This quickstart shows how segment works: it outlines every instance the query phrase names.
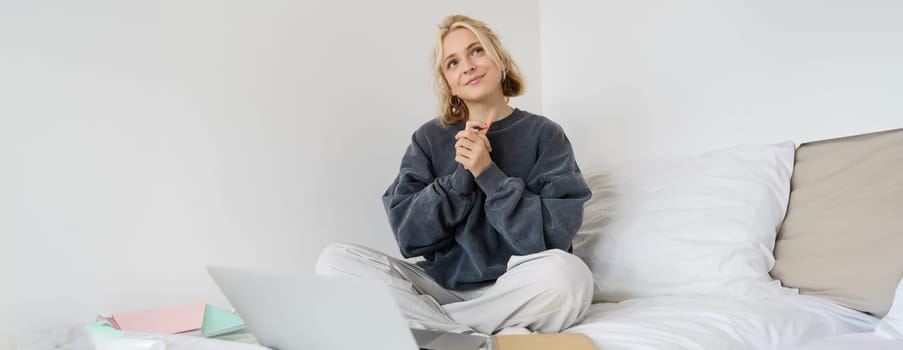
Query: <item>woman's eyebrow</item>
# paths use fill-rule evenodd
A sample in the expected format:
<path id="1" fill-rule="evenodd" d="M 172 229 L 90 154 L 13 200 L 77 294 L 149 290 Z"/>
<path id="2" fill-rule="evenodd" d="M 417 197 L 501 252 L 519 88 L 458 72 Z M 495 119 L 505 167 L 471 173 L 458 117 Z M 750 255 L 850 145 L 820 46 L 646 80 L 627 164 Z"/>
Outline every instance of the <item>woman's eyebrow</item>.
<path id="1" fill-rule="evenodd" d="M 480 44 L 479 41 L 475 41 L 467 46 L 464 51 L 468 50 L 474 46 Z M 446 61 L 451 58 L 456 54 L 452 53 L 445 58 L 444 61 Z"/>

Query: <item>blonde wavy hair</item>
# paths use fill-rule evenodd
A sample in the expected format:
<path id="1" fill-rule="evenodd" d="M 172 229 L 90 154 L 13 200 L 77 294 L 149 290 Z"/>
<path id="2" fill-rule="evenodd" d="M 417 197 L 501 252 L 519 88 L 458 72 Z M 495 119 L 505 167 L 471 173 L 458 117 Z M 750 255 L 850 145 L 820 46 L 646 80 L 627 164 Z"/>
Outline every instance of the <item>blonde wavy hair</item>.
<path id="1" fill-rule="evenodd" d="M 443 59 L 443 40 L 450 32 L 458 28 L 464 28 L 472 32 L 477 38 L 490 58 L 501 71 L 502 80 L 501 84 L 503 95 L 507 98 L 522 95 L 525 90 L 525 81 L 512 57 L 504 48 L 496 34 L 483 22 L 463 15 L 451 15 L 444 18 L 440 23 L 432 60 L 435 89 L 438 99 L 438 121 L 441 125 L 446 126 L 469 119 L 469 111 L 465 103 L 459 98 L 452 95 L 450 87 L 444 76 L 442 63 Z"/>

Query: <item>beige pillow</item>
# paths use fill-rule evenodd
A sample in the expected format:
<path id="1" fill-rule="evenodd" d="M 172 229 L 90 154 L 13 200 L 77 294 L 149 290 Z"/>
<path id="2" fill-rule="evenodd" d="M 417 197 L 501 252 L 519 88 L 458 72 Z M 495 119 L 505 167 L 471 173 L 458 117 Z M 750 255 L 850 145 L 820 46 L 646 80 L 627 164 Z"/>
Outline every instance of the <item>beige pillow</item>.
<path id="1" fill-rule="evenodd" d="M 800 293 L 828 298 L 843 305 L 881 317 L 886 314 L 892 302 L 896 285 L 903 275 L 903 129 L 807 143 L 803 144 L 797 149 L 788 212 L 777 238 L 775 252 L 776 264 L 771 274 L 787 287 L 800 288 Z"/>

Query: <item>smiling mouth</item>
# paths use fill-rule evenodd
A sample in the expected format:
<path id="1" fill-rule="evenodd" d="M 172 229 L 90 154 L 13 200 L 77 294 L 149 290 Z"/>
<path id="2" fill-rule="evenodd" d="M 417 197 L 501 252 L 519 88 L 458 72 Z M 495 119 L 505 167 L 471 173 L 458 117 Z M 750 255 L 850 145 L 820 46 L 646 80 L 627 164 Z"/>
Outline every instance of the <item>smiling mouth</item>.
<path id="1" fill-rule="evenodd" d="M 480 81 L 484 76 L 485 78 L 485 74 L 478 76 L 469 80 L 465 85 L 474 85 Z"/>

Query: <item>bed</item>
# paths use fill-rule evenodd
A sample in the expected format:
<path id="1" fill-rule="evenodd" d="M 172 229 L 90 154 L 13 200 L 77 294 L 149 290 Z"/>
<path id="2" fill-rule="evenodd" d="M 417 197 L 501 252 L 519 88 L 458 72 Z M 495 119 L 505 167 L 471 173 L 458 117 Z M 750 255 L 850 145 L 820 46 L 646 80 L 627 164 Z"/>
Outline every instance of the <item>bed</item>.
<path id="1" fill-rule="evenodd" d="M 899 129 L 799 144 L 743 145 L 678 159 L 639 160 L 583 172 L 595 196 L 585 205 L 584 222 L 575 240 L 574 252 L 589 265 L 595 284 L 594 304 L 585 320 L 567 331 L 587 334 L 600 349 L 819 349 L 824 348 L 857 350 L 886 347 L 903 349 L 903 242 L 903 129 Z"/>
<path id="2" fill-rule="evenodd" d="M 611 350 L 726 349 L 794 349 L 796 345 L 840 335 L 848 337 L 838 340 L 858 343 L 900 345 L 893 341 L 874 336 L 863 339 L 863 334 L 874 329 L 879 319 L 816 297 L 794 295 L 758 300 L 737 300 L 704 296 L 670 296 L 642 298 L 615 303 L 594 303 L 585 319 L 567 331 L 586 334 L 599 349 Z M 98 350 L 262 350 L 266 348 L 258 344 L 251 334 L 242 333 L 211 339 L 187 335 L 176 335 L 129 333 L 123 338 L 106 338 L 96 335 L 92 337 L 81 325 L 70 328 L 38 333 L 19 344 L 19 350 L 86 349 L 96 343 Z"/>

